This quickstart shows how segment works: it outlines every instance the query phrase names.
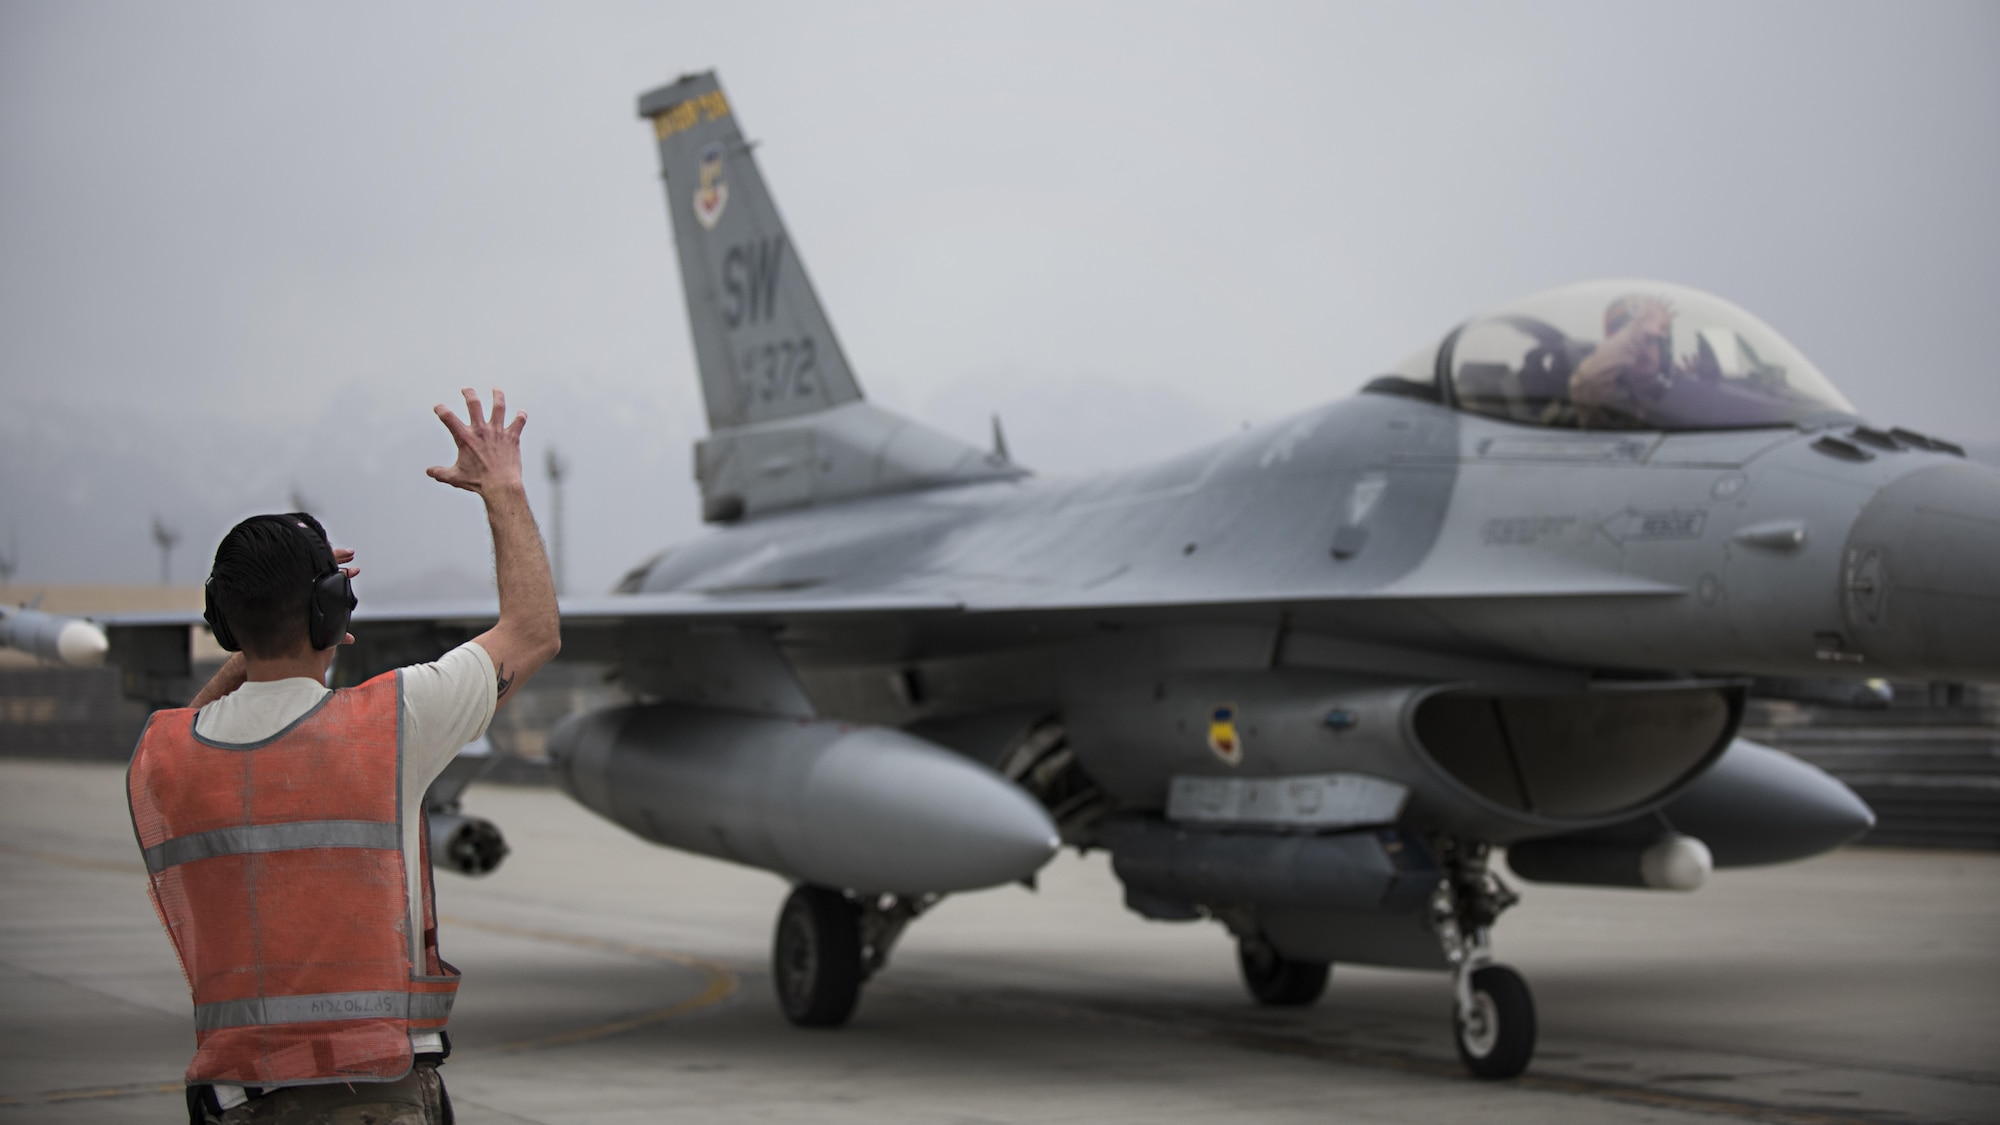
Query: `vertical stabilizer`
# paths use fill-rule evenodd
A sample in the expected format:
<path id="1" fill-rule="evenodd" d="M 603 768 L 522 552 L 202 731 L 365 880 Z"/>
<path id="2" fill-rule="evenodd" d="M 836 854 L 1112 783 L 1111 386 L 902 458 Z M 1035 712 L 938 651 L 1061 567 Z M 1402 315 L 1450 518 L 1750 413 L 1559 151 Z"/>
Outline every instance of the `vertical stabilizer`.
<path id="1" fill-rule="evenodd" d="M 1027 473 L 1000 453 L 991 454 L 865 402 L 713 72 L 691 75 L 640 98 L 639 113 L 651 122 L 656 136 L 711 433 L 695 447 L 695 465 L 706 520 L 729 521 L 792 508 L 905 491 L 1017 478 Z"/>
<path id="2" fill-rule="evenodd" d="M 641 97 L 638 112 L 652 123 L 656 135 L 710 428 L 715 431 L 822 411 L 863 397 L 775 208 L 732 109 L 712 71 L 686 77 Z"/>

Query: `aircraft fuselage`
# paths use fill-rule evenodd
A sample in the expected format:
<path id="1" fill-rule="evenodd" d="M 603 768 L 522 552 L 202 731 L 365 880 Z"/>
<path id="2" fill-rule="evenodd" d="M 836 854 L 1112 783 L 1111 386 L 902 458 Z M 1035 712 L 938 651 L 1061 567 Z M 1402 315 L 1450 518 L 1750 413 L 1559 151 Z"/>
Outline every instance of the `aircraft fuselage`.
<path id="1" fill-rule="evenodd" d="M 1818 447 L 1857 448 L 1842 430 L 1754 429 L 1703 433 L 1583 432 L 1519 426 L 1392 394 L 1360 394 L 1139 469 L 1068 480 L 1034 477 L 883 496 L 774 514 L 718 530 L 661 558 L 638 588 L 723 595 L 772 590 L 913 590 L 952 595 L 967 611 L 943 629 L 912 621 L 905 636 L 858 633 L 852 654 L 829 634 L 799 646 L 807 666 L 907 662 L 1043 644 L 1079 627 L 1053 615 L 1087 604 L 1096 625 L 1143 629 L 1160 605 L 1203 607 L 1174 621 L 1276 628 L 1456 657 L 1591 672 L 1800 676 L 1966 676 L 1994 671 L 1992 636 L 1984 628 L 2000 579 L 1930 574 L 1945 556 L 2000 547 L 1993 472 L 1955 456 L 1908 445 L 1864 449 L 1866 461 Z"/>

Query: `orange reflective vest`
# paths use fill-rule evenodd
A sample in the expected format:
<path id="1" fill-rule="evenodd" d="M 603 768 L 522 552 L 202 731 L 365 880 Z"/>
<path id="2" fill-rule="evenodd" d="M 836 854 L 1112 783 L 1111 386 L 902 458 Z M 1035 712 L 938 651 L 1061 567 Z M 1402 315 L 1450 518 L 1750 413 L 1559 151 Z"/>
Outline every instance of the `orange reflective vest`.
<path id="1" fill-rule="evenodd" d="M 195 735 L 192 709 L 155 712 L 135 751 L 127 779 L 131 814 L 149 873 L 151 895 L 193 994 L 197 1049 L 186 1075 L 187 1082 L 269 1086 L 398 1079 L 412 1067 L 410 1032 L 443 1028 L 457 987 L 458 971 L 438 957 L 426 830 L 421 882 L 423 934 L 413 937 L 401 834 L 406 818 L 423 812 L 401 808 L 400 678 L 392 672 L 327 696 L 319 706 L 273 737 L 253 744 L 220 744 Z"/>

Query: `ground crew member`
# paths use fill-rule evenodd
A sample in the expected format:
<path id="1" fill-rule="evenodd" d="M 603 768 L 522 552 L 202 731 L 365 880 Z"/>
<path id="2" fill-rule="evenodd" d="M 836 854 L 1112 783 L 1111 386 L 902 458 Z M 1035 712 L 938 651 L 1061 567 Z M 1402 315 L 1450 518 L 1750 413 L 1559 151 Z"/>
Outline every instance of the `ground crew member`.
<path id="1" fill-rule="evenodd" d="M 209 623 L 232 657 L 186 708 L 153 714 L 132 759 L 127 791 L 155 902 L 193 993 L 197 1050 L 185 1076 L 194 1124 L 439 1125 L 452 1117 L 436 1065 L 449 1050 L 443 1031 L 459 974 L 438 955 L 423 809 L 425 790 L 464 744 L 484 733 L 495 710 L 561 647 L 551 570 L 523 488 L 520 451 L 524 414 L 506 424 L 504 396 L 496 388 L 490 418 L 467 388 L 468 420 L 435 407 L 458 447 L 456 464 L 427 470 L 432 478 L 482 496 L 493 535 L 500 610 L 495 627 L 432 663 L 404 667 L 339 692 L 324 687 L 336 646 L 348 641 L 353 551 L 331 549 L 318 522 L 301 512 L 240 522 L 220 543 L 207 587 Z"/>

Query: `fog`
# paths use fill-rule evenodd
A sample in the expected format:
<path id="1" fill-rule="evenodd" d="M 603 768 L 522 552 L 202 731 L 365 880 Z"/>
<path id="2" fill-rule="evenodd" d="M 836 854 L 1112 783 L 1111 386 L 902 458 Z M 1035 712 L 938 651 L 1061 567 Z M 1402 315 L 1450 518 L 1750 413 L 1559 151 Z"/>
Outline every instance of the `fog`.
<path id="1" fill-rule="evenodd" d="M 645 554 L 700 532 L 689 448 L 704 426 L 650 129 L 634 115 L 635 97 L 688 71 L 716 68 L 869 398 L 981 444 L 998 412 L 1016 459 L 1049 474 L 1079 473 L 1156 457 L 1349 392 L 1471 313 L 1535 290 L 1595 276 L 1656 276 L 1722 293 L 1785 332 L 1872 418 L 1980 446 L 2000 445 L 2000 389 L 1991 358 L 2000 276 L 2000 8 L 1990 4 L 642 4 L 7 3 L 0 6 L 0 542 L 22 583 L 157 581 L 153 517 L 181 532 L 171 580 L 198 583 L 217 538 L 238 517 L 305 499 L 362 558 L 364 597 L 418 596 L 476 582 L 490 567 L 479 503 L 422 476 L 451 446 L 428 409 L 466 385 L 502 387 L 529 416 L 530 493 L 549 522 L 540 458 L 552 444 L 572 463 L 565 510 L 570 591 L 602 590 Z"/>

